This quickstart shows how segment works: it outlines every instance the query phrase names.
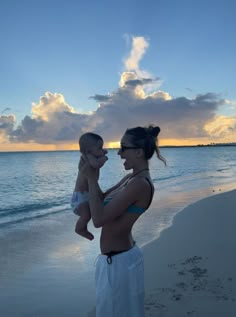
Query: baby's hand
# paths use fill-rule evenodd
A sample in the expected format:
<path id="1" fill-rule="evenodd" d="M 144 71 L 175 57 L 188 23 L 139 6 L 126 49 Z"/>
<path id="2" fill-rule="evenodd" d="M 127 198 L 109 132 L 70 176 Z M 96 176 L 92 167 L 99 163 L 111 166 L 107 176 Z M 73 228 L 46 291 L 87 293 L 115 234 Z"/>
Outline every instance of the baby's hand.
<path id="1" fill-rule="evenodd" d="M 88 178 L 92 178 L 97 177 L 97 169 L 92 166 L 91 165 L 89 161 L 87 156 L 86 155 L 82 155 L 79 162 L 79 172 L 83 174 L 84 174 L 84 176 Z"/>
<path id="2" fill-rule="evenodd" d="M 105 163 L 108 159 L 109 158 L 105 155 L 97 159 L 97 162 L 98 168 L 101 168 Z"/>
<path id="3" fill-rule="evenodd" d="M 104 155 L 105 156 L 97 157 L 96 157 L 90 154 L 88 154 L 87 157 L 88 160 L 90 165 L 94 168 L 96 169 L 100 169 L 105 163 L 108 159 L 108 157 Z"/>

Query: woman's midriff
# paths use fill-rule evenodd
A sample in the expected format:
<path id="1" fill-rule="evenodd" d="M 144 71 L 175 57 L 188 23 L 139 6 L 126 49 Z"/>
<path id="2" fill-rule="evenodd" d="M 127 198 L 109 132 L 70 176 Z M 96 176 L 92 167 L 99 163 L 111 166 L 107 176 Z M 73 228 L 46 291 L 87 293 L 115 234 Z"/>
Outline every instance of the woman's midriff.
<path id="1" fill-rule="evenodd" d="M 125 225 L 121 223 L 124 221 L 121 221 L 117 220 L 112 223 L 106 224 L 102 229 L 101 235 L 100 242 L 101 253 L 106 253 L 112 251 L 119 251 L 128 250 L 132 248 L 134 244 L 134 243 L 131 231 L 133 224 L 136 221 L 133 219 L 126 219 L 125 224 Z"/>
<path id="2" fill-rule="evenodd" d="M 103 254 L 107 253 L 111 251 L 121 251 L 128 250 L 132 248 L 134 244 L 132 237 L 132 235 L 130 234 L 126 236 L 119 237 L 115 237 L 110 235 L 107 235 L 102 233 L 101 236 L 100 241 L 100 245 L 101 253 Z"/>

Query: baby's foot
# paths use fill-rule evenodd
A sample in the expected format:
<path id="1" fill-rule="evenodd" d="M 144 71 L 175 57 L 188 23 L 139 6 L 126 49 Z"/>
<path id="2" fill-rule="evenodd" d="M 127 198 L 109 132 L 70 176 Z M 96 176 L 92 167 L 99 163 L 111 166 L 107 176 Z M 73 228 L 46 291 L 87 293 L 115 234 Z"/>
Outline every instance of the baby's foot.
<path id="1" fill-rule="evenodd" d="M 93 234 L 86 229 L 85 230 L 78 232 L 77 233 L 82 236 L 90 240 L 93 240 L 94 238 Z"/>
<path id="2" fill-rule="evenodd" d="M 94 238 L 93 234 L 87 230 L 87 225 L 83 226 L 85 225 L 81 226 L 81 223 L 77 222 L 75 229 L 75 232 L 80 235 L 90 240 L 93 240 Z"/>

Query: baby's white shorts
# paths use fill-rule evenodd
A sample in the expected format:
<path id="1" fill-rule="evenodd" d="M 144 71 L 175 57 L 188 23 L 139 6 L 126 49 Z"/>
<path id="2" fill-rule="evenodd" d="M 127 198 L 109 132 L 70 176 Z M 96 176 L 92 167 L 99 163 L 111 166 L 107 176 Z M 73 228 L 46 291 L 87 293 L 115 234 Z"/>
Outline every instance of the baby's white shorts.
<path id="1" fill-rule="evenodd" d="M 74 191 L 71 198 L 71 202 L 70 203 L 74 213 L 77 215 L 80 215 L 79 212 L 78 208 L 82 203 L 87 202 L 88 202 L 89 198 L 88 192 L 84 191 L 85 192 L 78 192 Z"/>

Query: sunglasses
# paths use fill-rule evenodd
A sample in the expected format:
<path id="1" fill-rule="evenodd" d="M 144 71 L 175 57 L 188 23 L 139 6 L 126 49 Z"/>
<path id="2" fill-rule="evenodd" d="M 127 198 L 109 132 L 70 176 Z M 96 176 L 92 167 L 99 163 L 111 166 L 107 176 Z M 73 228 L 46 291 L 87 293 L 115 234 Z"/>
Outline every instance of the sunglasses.
<path id="1" fill-rule="evenodd" d="M 136 149 L 141 148 L 139 147 L 135 146 L 137 147 L 133 146 L 134 147 L 130 146 L 126 146 L 121 144 L 120 147 L 121 152 L 124 152 L 125 150 L 132 149 Z"/>

